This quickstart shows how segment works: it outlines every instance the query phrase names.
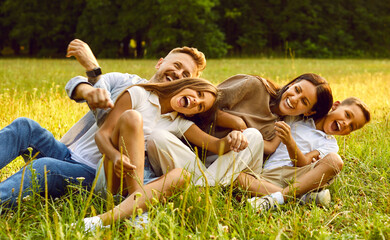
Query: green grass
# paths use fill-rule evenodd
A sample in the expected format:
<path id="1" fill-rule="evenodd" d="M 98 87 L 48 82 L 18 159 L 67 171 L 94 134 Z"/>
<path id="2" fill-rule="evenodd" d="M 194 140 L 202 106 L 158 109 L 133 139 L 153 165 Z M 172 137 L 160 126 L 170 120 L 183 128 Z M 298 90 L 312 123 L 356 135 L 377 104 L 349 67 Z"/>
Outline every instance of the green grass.
<path id="1" fill-rule="evenodd" d="M 211 188 L 208 200 L 204 191 L 191 187 L 184 192 L 179 192 L 165 203 L 154 204 L 150 209 L 151 222 L 145 230 L 134 229 L 129 221 L 124 221 L 107 230 L 84 234 L 80 228 L 72 229 L 69 224 L 81 219 L 83 210 L 87 209 L 86 216 L 97 214 L 106 211 L 107 203 L 98 197 L 93 197 L 90 205 L 86 202 L 89 193 L 75 187 L 71 189 L 67 196 L 57 199 L 45 199 L 39 196 L 31 196 L 29 201 L 23 202 L 19 210 L 10 211 L 0 210 L 0 239 L 80 239 L 84 238 L 125 239 L 129 238 L 146 239 L 287 239 L 332 239 L 336 238 L 351 239 L 390 239 L 390 177 L 389 173 L 390 153 L 390 126 L 389 119 L 390 99 L 390 60 L 328 60 L 306 59 L 224 59 L 208 61 L 208 67 L 202 76 L 217 84 L 232 75 L 240 73 L 255 74 L 274 80 L 281 84 L 303 73 L 314 72 L 324 76 L 330 83 L 336 100 L 351 96 L 357 96 L 369 105 L 373 114 L 372 122 L 363 129 L 345 137 L 337 137 L 345 164 L 343 171 L 331 187 L 332 203 L 328 209 L 311 205 L 301 206 L 293 202 L 286 204 L 279 210 L 259 216 L 249 208 L 232 197 L 227 189 Z M 74 103 L 67 98 L 63 89 L 67 81 L 75 75 L 84 75 L 82 68 L 73 60 L 0 59 L 0 129 L 18 117 L 28 117 L 37 121 L 58 139 L 89 109 L 84 105 Z M 104 72 L 112 71 L 136 73 L 149 79 L 153 75 L 155 60 L 100 60 Z M 21 167 L 24 161 L 18 159 L 0 171 L 0 180 L 3 180 Z"/>

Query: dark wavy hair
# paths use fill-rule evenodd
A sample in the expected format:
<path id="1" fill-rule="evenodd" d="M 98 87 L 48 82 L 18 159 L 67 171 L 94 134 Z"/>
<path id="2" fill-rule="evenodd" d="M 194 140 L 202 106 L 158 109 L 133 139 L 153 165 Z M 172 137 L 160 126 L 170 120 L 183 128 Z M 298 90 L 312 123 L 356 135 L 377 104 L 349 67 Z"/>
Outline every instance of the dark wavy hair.
<path id="1" fill-rule="evenodd" d="M 312 73 L 306 73 L 297 77 L 282 87 L 281 88 L 272 82 L 266 79 L 258 77 L 259 79 L 263 81 L 266 87 L 267 91 L 271 96 L 270 107 L 279 105 L 283 94 L 291 85 L 301 81 L 306 80 L 312 83 L 316 88 L 317 102 L 313 106 L 311 110 L 316 112 L 309 116 L 315 120 L 319 119 L 323 117 L 328 113 L 332 106 L 333 102 L 333 98 L 331 89 L 326 79 L 316 74 Z"/>

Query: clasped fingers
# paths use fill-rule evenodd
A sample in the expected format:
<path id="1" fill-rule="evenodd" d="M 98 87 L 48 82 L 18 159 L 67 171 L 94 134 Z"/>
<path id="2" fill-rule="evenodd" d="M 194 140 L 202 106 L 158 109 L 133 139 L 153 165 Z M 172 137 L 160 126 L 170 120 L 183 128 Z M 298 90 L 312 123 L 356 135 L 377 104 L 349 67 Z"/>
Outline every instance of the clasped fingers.
<path id="1" fill-rule="evenodd" d="M 233 131 L 228 134 L 228 143 L 230 146 L 230 150 L 237 152 L 244 150 L 248 145 L 248 141 L 245 135 L 240 131 Z"/>

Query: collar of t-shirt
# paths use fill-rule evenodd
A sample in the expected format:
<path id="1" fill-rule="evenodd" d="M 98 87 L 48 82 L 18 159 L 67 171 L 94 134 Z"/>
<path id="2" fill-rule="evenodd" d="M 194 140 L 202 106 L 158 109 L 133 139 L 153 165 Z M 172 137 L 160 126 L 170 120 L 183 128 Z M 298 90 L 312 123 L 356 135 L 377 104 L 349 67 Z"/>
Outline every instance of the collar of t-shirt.
<path id="1" fill-rule="evenodd" d="M 159 102 L 159 99 L 157 95 L 153 93 L 151 93 L 148 98 L 149 102 L 150 102 L 154 105 L 158 106 L 159 110 L 160 114 L 161 112 L 161 106 Z M 165 113 L 166 114 L 161 114 L 161 117 L 168 118 L 170 118 L 170 120 L 175 120 L 178 116 L 178 112 L 174 111 L 173 112 Z"/>

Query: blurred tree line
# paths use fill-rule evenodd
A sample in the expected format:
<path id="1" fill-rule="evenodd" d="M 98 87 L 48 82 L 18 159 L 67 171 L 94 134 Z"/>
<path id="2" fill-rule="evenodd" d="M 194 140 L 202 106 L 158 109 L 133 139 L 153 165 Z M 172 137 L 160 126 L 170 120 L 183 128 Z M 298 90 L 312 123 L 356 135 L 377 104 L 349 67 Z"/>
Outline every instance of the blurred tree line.
<path id="1" fill-rule="evenodd" d="M 0 30 L 2 34 L 0 41 L 0 51 L 4 54 L 55 57 L 63 57 L 68 43 L 75 38 L 81 39 L 89 44 L 98 57 L 123 57 L 138 58 L 163 56 L 172 48 L 185 45 L 197 47 L 209 57 L 238 56 L 278 56 L 291 55 L 298 57 L 388 57 L 390 52 L 390 1 L 380 0 L 218 0 L 71 0 L 63 1 L 41 0 L 0 0 Z"/>

